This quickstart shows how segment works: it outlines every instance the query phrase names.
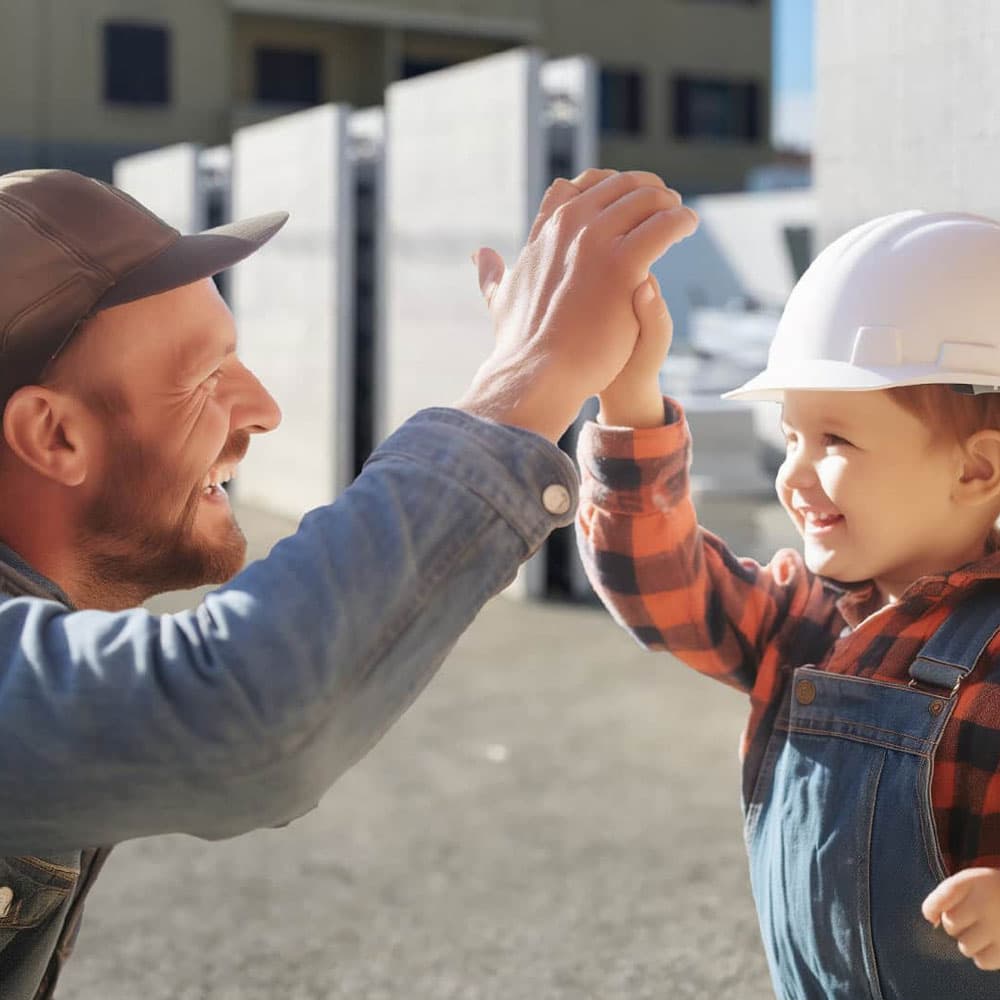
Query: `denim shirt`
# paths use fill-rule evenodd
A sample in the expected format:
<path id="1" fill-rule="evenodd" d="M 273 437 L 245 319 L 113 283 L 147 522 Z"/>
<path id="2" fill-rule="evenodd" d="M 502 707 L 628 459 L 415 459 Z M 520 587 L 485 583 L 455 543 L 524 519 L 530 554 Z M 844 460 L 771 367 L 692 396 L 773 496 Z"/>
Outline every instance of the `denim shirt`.
<path id="1" fill-rule="evenodd" d="M 357 479 L 335 503 L 306 514 L 296 532 L 189 611 L 158 617 L 140 608 L 116 613 L 72 609 L 65 595 L 8 551 L 0 551 L 0 951 L 0 998 L 13 1000 L 48 997 L 77 930 L 82 897 L 107 853 L 93 849 L 137 837 L 178 832 L 214 840 L 285 823 L 311 810 L 331 783 L 365 754 L 422 690 L 484 603 L 512 581 L 520 563 L 537 550 L 553 528 L 572 522 L 577 499 L 577 474 L 569 458 L 540 436 L 439 407 L 417 413 L 376 450 Z"/>

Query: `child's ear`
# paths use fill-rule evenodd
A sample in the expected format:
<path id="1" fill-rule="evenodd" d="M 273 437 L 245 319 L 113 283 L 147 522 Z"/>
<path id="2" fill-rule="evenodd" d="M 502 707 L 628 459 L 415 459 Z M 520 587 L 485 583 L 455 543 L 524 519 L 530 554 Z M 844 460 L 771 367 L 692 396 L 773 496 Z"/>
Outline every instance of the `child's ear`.
<path id="1" fill-rule="evenodd" d="M 981 430 L 970 436 L 966 441 L 962 450 L 962 465 L 959 479 L 955 486 L 954 498 L 960 503 L 974 505 L 993 502 L 1000 498 L 1000 430 Z"/>

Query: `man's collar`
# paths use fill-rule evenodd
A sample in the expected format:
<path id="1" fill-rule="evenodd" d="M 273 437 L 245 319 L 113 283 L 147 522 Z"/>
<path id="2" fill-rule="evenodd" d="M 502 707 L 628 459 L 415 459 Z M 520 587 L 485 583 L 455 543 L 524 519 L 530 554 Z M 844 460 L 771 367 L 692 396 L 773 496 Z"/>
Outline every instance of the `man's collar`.
<path id="1" fill-rule="evenodd" d="M 8 546 L 0 541 L 0 592 L 13 596 L 33 596 L 53 600 L 74 609 L 71 600 L 57 585 L 31 567 L 21 556 Z"/>

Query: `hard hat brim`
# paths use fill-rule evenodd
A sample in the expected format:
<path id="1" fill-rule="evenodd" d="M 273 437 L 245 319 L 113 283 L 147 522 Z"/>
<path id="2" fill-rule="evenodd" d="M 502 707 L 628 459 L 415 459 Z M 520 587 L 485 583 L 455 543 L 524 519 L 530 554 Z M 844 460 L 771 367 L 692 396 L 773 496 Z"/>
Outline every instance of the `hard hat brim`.
<path id="1" fill-rule="evenodd" d="M 981 372 L 955 371 L 944 371 L 933 365 L 921 365 L 880 369 L 859 367 L 845 362 L 829 360 L 808 360 L 789 366 L 767 369 L 737 388 L 723 394 L 720 398 L 745 401 L 767 401 L 782 402 L 785 390 L 822 391 L 867 391 L 922 384 L 956 384 L 981 385 L 993 383 L 996 379 Z"/>

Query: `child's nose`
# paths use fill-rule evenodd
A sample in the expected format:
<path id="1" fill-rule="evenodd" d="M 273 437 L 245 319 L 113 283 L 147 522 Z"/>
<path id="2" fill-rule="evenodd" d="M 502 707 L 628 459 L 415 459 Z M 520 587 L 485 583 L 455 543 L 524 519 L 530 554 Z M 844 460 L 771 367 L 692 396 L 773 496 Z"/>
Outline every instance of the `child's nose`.
<path id="1" fill-rule="evenodd" d="M 812 462 L 803 448 L 789 448 L 778 474 L 779 482 L 785 485 L 788 489 L 797 490 L 811 487 L 815 485 L 817 481 L 816 471 Z"/>

